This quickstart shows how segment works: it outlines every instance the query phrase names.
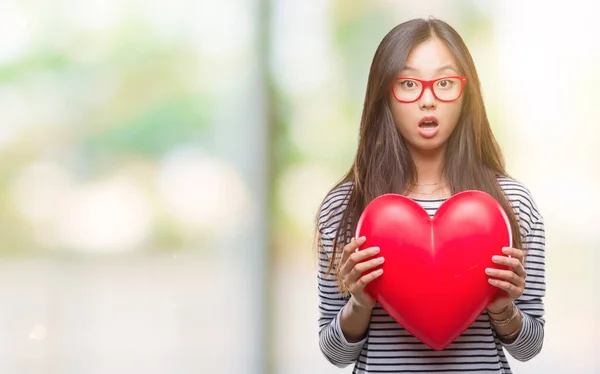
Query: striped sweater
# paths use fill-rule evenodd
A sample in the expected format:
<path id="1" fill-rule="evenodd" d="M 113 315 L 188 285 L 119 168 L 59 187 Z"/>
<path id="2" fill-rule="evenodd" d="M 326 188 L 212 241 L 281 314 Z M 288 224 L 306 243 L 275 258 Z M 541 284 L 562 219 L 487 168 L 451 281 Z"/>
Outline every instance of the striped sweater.
<path id="1" fill-rule="evenodd" d="M 525 268 L 527 272 L 526 287 L 522 296 L 514 302 L 523 314 L 523 329 L 513 343 L 505 344 L 498 339 L 485 310 L 466 331 L 442 351 L 434 351 L 407 332 L 377 303 L 373 310 L 366 337 L 358 342 L 348 342 L 343 335 L 339 321 L 340 311 L 349 299 L 339 292 L 334 275 L 325 275 L 332 253 L 333 240 L 345 206 L 345 199 L 352 187 L 352 182 L 345 183 L 329 193 L 321 207 L 318 224 L 320 238 L 318 280 L 319 312 L 319 346 L 326 359 L 338 367 L 353 365 L 353 373 L 512 373 L 504 351 L 517 360 L 526 361 L 537 355 L 542 349 L 544 334 L 544 307 L 542 299 L 545 295 L 545 236 L 543 219 L 528 189 L 521 182 L 503 176 L 499 181 L 519 220 L 522 242 L 528 250 Z M 432 217 L 445 199 L 431 200 L 415 199 Z"/>

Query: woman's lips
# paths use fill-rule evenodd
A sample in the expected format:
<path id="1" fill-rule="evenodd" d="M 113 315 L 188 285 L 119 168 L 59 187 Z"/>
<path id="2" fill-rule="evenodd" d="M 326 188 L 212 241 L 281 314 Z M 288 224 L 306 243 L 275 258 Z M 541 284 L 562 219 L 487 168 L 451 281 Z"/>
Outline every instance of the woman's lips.
<path id="1" fill-rule="evenodd" d="M 419 123 L 418 129 L 420 135 L 426 138 L 430 138 L 434 136 L 438 133 L 439 129 L 439 125 L 436 117 L 432 116 L 424 116 Z"/>

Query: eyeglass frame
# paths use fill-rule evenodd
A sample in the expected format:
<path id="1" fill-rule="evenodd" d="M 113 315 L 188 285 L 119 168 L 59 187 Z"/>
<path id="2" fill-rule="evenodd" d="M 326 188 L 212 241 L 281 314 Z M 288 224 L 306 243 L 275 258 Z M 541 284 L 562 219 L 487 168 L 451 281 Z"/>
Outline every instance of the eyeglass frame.
<path id="1" fill-rule="evenodd" d="M 426 88 L 430 88 L 433 95 L 438 101 L 445 102 L 452 102 L 458 100 L 462 95 L 464 91 L 464 87 L 467 80 L 467 76 L 447 76 L 431 80 L 423 80 L 415 78 L 407 77 L 398 77 L 392 82 L 391 87 L 392 93 L 396 101 L 403 103 L 412 103 L 418 101 L 422 96 Z M 448 79 L 450 78 L 455 78 L 460 80 L 461 84 L 461 88 L 460 92 L 456 98 L 452 100 L 443 100 L 438 97 L 432 85 L 441 80 Z M 399 100 L 396 96 L 394 88 L 395 83 L 399 80 L 410 80 L 419 82 L 422 86 L 421 92 L 416 99 L 411 101 L 407 101 Z"/>

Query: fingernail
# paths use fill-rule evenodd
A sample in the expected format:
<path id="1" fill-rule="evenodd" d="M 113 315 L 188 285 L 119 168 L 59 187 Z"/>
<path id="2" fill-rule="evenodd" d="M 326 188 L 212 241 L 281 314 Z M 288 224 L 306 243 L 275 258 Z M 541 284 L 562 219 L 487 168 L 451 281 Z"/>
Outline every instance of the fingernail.
<path id="1" fill-rule="evenodd" d="M 378 247 L 373 247 L 373 251 L 374 253 L 378 253 L 380 252 L 380 248 Z"/>
<path id="2" fill-rule="evenodd" d="M 358 241 L 364 242 L 366 239 L 366 237 L 364 236 L 362 236 L 358 238 Z"/>
<path id="3" fill-rule="evenodd" d="M 498 256 L 496 255 L 492 257 L 493 262 L 494 261 L 496 261 L 500 260 L 501 256 Z"/>
<path id="4" fill-rule="evenodd" d="M 495 280 L 490 278 L 489 280 L 488 278 L 488 282 L 491 284 L 494 284 L 495 282 Z"/>
<path id="5" fill-rule="evenodd" d="M 383 273 L 383 269 L 379 269 L 374 272 L 377 274 L 382 274 Z"/>
<path id="6" fill-rule="evenodd" d="M 491 274 L 492 272 L 493 271 L 489 268 L 486 268 L 485 271 L 487 274 Z"/>
<path id="7" fill-rule="evenodd" d="M 378 263 L 380 264 L 384 262 L 384 258 L 383 257 L 379 257 L 377 260 L 377 264 Z"/>
<path id="8" fill-rule="evenodd" d="M 511 252 L 511 248 L 507 247 L 504 247 L 502 250 L 502 252 L 507 254 Z"/>

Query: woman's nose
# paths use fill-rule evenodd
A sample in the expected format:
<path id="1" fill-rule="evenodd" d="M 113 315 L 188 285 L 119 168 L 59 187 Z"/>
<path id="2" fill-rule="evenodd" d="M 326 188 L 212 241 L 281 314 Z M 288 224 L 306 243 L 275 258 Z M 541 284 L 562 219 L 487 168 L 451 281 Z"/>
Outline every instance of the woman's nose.
<path id="1" fill-rule="evenodd" d="M 423 108 L 431 108 L 436 106 L 437 102 L 437 101 L 430 87 L 426 88 L 425 88 L 422 96 L 420 100 L 420 106 Z"/>

